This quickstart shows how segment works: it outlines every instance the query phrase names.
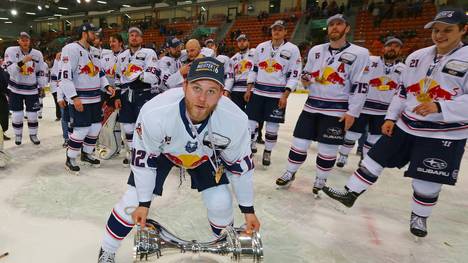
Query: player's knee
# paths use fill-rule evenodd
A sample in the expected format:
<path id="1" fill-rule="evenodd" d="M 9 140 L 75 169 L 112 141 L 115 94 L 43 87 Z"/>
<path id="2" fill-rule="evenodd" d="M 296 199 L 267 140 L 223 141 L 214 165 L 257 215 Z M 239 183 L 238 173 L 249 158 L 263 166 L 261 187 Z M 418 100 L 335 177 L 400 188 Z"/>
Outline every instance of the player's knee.
<path id="1" fill-rule="evenodd" d="M 430 181 L 425 181 L 417 179 L 413 179 L 412 186 L 414 192 L 423 197 L 434 197 L 438 196 L 441 190 L 442 185 L 438 183 L 428 182 Z"/>
<path id="2" fill-rule="evenodd" d="M 203 195 L 204 203 L 206 207 L 210 213 L 224 213 L 232 211 L 232 198 L 229 190 L 226 184 L 210 188 L 203 191 Z"/>

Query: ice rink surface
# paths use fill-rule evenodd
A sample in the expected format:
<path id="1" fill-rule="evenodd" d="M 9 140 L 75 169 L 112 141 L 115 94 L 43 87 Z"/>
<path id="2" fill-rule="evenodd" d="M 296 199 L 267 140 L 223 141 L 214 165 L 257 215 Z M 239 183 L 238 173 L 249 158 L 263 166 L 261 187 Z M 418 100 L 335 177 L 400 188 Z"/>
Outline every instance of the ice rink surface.
<path id="1" fill-rule="evenodd" d="M 289 190 L 276 190 L 275 181 L 285 169 L 293 129 L 307 95 L 292 94 L 288 101 L 287 121 L 280 129 L 278 143 L 272 154 L 272 165 L 266 170 L 259 164 L 263 147 L 259 145 L 259 154 L 256 158 L 255 185 L 256 195 L 255 204 L 256 212 L 262 224 L 261 232 L 264 244 L 265 262 L 292 263 L 306 262 L 405 263 L 468 263 L 468 179 L 465 175 L 468 171 L 468 155 L 463 158 L 459 181 L 456 187 L 444 186 L 432 216 L 428 221 L 429 234 L 423 241 L 415 242 L 409 231 L 410 203 L 412 194 L 411 180 L 402 176 L 403 171 L 395 169 L 386 169 L 374 187 L 361 196 L 353 208 L 348 209 L 324 196 L 319 200 L 314 199 L 311 191 L 315 173 L 316 145 L 312 144 L 307 161 L 298 172 L 296 180 Z M 12 159 L 7 168 L 0 170 L 0 253 L 9 252 L 9 256 L 0 259 L 0 263 L 81 263 L 96 262 L 101 239 L 106 221 L 111 209 L 125 191 L 129 168 L 123 168 L 121 164 L 123 157 L 102 162 L 101 168 L 82 167 L 80 177 L 72 176 L 64 170 L 65 150 L 61 147 L 62 142 L 60 124 L 55 119 L 52 99 L 49 93 L 45 100 L 44 118 L 40 121 L 39 130 L 40 146 L 34 146 L 28 139 L 26 124 L 21 147 L 15 146 L 13 140 L 6 142 L 6 150 Z M 166 181 L 163 197 L 154 199 L 151 211 L 151 218 L 156 219 L 172 232 L 184 239 L 206 241 L 212 238 L 199 192 L 190 189 L 189 177 L 179 188 L 179 171 L 175 168 Z M 328 181 L 328 185 L 341 187 L 357 166 L 358 156 L 351 156 L 348 165 L 343 169 L 335 168 Z M 117 256 L 117 263 L 132 262 L 133 234 L 129 234 Z M 236 226 L 243 224 L 243 217 L 236 208 Z M 161 260 L 156 262 L 192 262 L 189 260 Z M 203 260 L 195 258 L 195 262 L 208 262 Z M 11 127 L 7 134 L 13 137 Z"/>

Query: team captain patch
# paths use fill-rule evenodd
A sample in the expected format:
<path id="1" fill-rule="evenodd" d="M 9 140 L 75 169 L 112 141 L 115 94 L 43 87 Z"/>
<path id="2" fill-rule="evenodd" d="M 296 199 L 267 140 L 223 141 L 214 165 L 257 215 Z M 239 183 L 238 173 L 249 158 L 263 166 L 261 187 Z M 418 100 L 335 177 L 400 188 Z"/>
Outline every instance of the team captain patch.
<path id="1" fill-rule="evenodd" d="M 351 65 L 353 64 L 357 57 L 357 56 L 353 54 L 348 52 L 345 52 L 340 56 L 339 61 L 340 62 L 342 62 L 346 64 Z"/>
<path id="2" fill-rule="evenodd" d="M 468 62 L 457 60 L 453 59 L 453 60 L 448 61 L 445 65 L 442 71 L 444 73 L 459 77 L 463 77 L 466 73 L 468 70 Z"/>

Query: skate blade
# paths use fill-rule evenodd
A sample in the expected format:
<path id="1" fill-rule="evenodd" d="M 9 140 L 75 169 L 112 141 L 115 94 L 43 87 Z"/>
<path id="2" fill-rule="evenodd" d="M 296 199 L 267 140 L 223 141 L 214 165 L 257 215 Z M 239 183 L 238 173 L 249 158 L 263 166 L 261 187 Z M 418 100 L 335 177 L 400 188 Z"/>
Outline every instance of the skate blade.
<path id="1" fill-rule="evenodd" d="M 122 164 L 122 166 L 125 168 L 127 168 L 131 165 L 127 164 Z"/>
<path id="2" fill-rule="evenodd" d="M 322 195 L 320 193 L 314 194 L 313 192 L 313 195 L 314 199 L 318 200 L 322 199 Z"/>
<path id="3" fill-rule="evenodd" d="M 81 161 L 80 163 L 81 165 L 95 168 L 100 168 L 101 164 L 93 164 L 86 162 Z"/>
<path id="4" fill-rule="evenodd" d="M 282 185 L 276 185 L 276 189 L 279 190 L 285 190 L 289 189 L 292 183 L 289 183 L 289 184 L 281 186 Z"/>
<path id="5" fill-rule="evenodd" d="M 72 171 L 69 167 L 65 166 L 66 171 L 71 175 L 74 176 L 79 176 L 79 173 L 81 172 L 77 171 Z"/>

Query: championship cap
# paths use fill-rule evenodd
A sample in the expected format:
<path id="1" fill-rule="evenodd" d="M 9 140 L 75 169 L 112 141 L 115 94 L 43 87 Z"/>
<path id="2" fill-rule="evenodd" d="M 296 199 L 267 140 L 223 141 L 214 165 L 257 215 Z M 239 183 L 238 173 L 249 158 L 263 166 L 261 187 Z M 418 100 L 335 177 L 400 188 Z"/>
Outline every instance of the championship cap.
<path id="1" fill-rule="evenodd" d="M 223 87 L 224 87 L 224 66 L 221 62 L 214 58 L 210 57 L 206 57 L 204 58 L 196 59 L 191 65 L 189 72 L 187 76 L 187 81 L 191 82 L 203 79 L 207 79 L 215 81 Z"/>

